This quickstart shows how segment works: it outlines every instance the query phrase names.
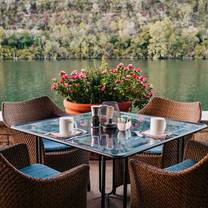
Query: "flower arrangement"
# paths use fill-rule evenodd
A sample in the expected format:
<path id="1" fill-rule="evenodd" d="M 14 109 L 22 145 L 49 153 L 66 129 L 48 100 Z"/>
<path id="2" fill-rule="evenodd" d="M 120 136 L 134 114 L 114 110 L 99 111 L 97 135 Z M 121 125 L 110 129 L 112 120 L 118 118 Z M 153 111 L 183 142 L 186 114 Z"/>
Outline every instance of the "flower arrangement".
<path id="1" fill-rule="evenodd" d="M 63 71 L 60 72 L 60 79 L 52 79 L 51 89 L 70 101 L 77 103 L 81 103 L 98 104 L 103 102 L 101 101 L 107 101 L 111 100 L 119 102 L 126 101 L 132 101 L 135 107 L 141 108 L 146 104 L 153 95 L 152 86 L 147 80 L 143 74 L 143 71 L 139 68 L 134 67 L 132 64 L 125 66 L 121 63 L 116 66 L 116 68 L 111 69 L 106 63 L 102 62 L 101 66 L 97 69 L 91 70 L 79 70 L 81 71 L 74 70 L 69 74 Z"/>

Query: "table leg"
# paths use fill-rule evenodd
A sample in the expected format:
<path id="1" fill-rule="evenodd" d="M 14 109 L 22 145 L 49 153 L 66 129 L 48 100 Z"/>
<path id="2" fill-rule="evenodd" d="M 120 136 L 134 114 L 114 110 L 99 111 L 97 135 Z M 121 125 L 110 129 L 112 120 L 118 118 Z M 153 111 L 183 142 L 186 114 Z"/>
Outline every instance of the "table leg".
<path id="1" fill-rule="evenodd" d="M 42 163 L 42 147 L 41 138 L 37 136 L 36 137 L 36 159 L 37 163 Z"/>
<path id="2" fill-rule="evenodd" d="M 106 193 L 105 192 L 106 196 L 111 196 L 109 195 L 113 194 L 115 195 L 116 193 L 115 178 L 116 177 L 115 174 L 115 159 L 112 159 L 112 188 L 111 192 Z M 101 194 L 102 192 L 102 176 L 101 171 L 102 173 L 101 164 L 101 156 L 99 156 L 99 162 L 98 160 L 99 164 L 99 190 Z"/>
<path id="3" fill-rule="evenodd" d="M 123 208 L 126 208 L 127 206 L 127 191 L 128 177 L 128 157 L 124 158 L 124 168 L 123 183 Z"/>
<path id="4" fill-rule="evenodd" d="M 114 158 L 113 160 L 112 173 L 112 194 L 116 195 L 114 194 L 116 194 L 116 190 L 115 179 L 116 175 L 115 174 L 115 164 L 116 162 Z"/>
<path id="5" fill-rule="evenodd" d="M 106 202 L 106 197 L 105 188 L 105 184 L 106 180 L 105 182 L 106 176 L 106 163 L 105 156 L 101 156 L 101 208 L 105 208 Z"/>
<path id="6" fill-rule="evenodd" d="M 99 161 L 99 190 L 101 194 L 102 191 L 102 187 L 101 189 L 102 184 L 101 183 L 101 157 L 100 154 L 98 159 L 99 159 L 98 163 Z"/>
<path id="7" fill-rule="evenodd" d="M 183 159 L 184 145 L 184 137 L 183 137 L 177 140 L 177 146 L 178 156 L 177 161 L 178 163 L 182 161 Z"/>

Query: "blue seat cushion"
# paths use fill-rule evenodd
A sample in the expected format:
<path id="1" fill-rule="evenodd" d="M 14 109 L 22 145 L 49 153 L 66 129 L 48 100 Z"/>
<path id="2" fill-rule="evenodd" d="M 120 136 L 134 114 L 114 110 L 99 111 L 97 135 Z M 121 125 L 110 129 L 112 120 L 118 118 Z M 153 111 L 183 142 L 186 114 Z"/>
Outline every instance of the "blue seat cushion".
<path id="1" fill-rule="evenodd" d="M 161 154 L 163 150 L 163 145 L 162 145 L 155 147 L 145 151 L 145 153 L 152 154 Z"/>
<path id="2" fill-rule="evenodd" d="M 43 139 L 43 143 L 45 152 L 61 151 L 71 149 L 69 148 L 72 148 L 67 145 L 52 141 L 45 139 Z"/>
<path id="3" fill-rule="evenodd" d="M 169 171 L 170 172 L 178 172 L 186 169 L 191 167 L 195 164 L 198 163 L 194 160 L 188 159 L 186 160 L 185 160 L 179 163 L 164 169 L 165 170 Z"/>
<path id="4" fill-rule="evenodd" d="M 20 168 L 21 173 L 22 171 L 23 173 L 35 178 L 47 178 L 58 175 L 59 173 L 60 175 L 60 172 L 45 165 L 41 164 L 32 164 L 28 166 L 21 169 Z"/>

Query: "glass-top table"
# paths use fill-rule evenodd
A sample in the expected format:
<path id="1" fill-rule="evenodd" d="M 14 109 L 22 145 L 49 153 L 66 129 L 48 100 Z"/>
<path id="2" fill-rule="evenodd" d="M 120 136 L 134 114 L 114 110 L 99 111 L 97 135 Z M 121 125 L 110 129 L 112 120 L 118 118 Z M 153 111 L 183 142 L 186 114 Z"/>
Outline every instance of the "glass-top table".
<path id="1" fill-rule="evenodd" d="M 181 138 L 185 136 L 201 130 L 207 127 L 206 124 L 177 121 L 166 119 L 166 124 L 167 122 L 165 133 L 167 138 L 159 139 L 155 139 L 147 136 L 143 136 L 141 133 L 149 129 L 150 127 L 150 116 L 143 115 L 131 113 L 121 112 L 121 115 L 127 115 L 131 117 L 132 123 L 130 130 L 123 132 L 116 130 L 110 130 L 102 128 L 91 128 L 91 113 L 87 113 L 74 116 L 76 123 L 77 121 L 78 128 L 84 130 L 82 134 L 78 136 L 66 138 L 56 138 L 50 134 L 59 132 L 59 118 L 55 118 L 36 121 L 19 125 L 12 126 L 12 128 L 16 130 L 34 135 L 40 138 L 43 138 L 55 141 L 85 150 L 87 151 L 96 153 L 100 155 L 102 159 L 101 164 L 101 185 L 102 183 L 101 192 L 101 196 L 102 200 L 101 207 L 104 208 L 105 206 L 105 199 L 106 195 L 105 190 L 105 156 L 109 157 L 115 160 L 115 159 L 124 158 L 124 194 L 123 207 L 126 207 L 127 203 L 127 191 L 128 169 L 128 157 L 168 142 Z"/>
<path id="2" fill-rule="evenodd" d="M 184 136 L 198 131 L 204 128 L 206 128 L 206 124 L 197 124 L 193 123 L 170 120 L 166 119 L 167 124 L 165 134 L 167 135 L 165 139 L 154 139 L 150 137 L 141 135 L 143 134 L 140 133 L 150 128 L 150 116 L 138 115 L 140 114 L 126 113 L 122 112 L 122 115 L 126 115 L 131 116 L 132 124 L 131 129 L 127 131 L 123 132 L 116 130 L 109 130 L 101 128 L 91 128 L 91 113 L 82 114 L 74 117 L 78 125 L 79 129 L 85 130 L 83 134 L 75 137 L 62 139 L 56 138 L 49 133 L 59 132 L 59 118 L 48 119 L 29 123 L 20 125 L 13 126 L 14 129 L 27 133 L 66 144 L 110 157 L 115 158 L 122 158 L 130 156 L 134 154 L 154 147 L 159 145 Z"/>

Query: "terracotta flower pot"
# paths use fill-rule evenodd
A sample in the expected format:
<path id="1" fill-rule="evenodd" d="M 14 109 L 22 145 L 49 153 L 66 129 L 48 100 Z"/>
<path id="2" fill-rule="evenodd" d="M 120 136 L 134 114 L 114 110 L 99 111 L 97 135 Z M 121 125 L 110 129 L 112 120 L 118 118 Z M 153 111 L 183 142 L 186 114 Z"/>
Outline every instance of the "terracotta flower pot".
<path id="1" fill-rule="evenodd" d="M 66 99 L 64 101 L 64 105 L 66 113 L 73 115 L 79 114 L 82 113 L 90 112 L 91 110 L 91 106 L 96 104 L 82 104 L 76 103 L 69 101 Z M 130 101 L 126 101 L 118 103 L 120 111 L 129 111 L 131 107 L 132 102 Z"/>

